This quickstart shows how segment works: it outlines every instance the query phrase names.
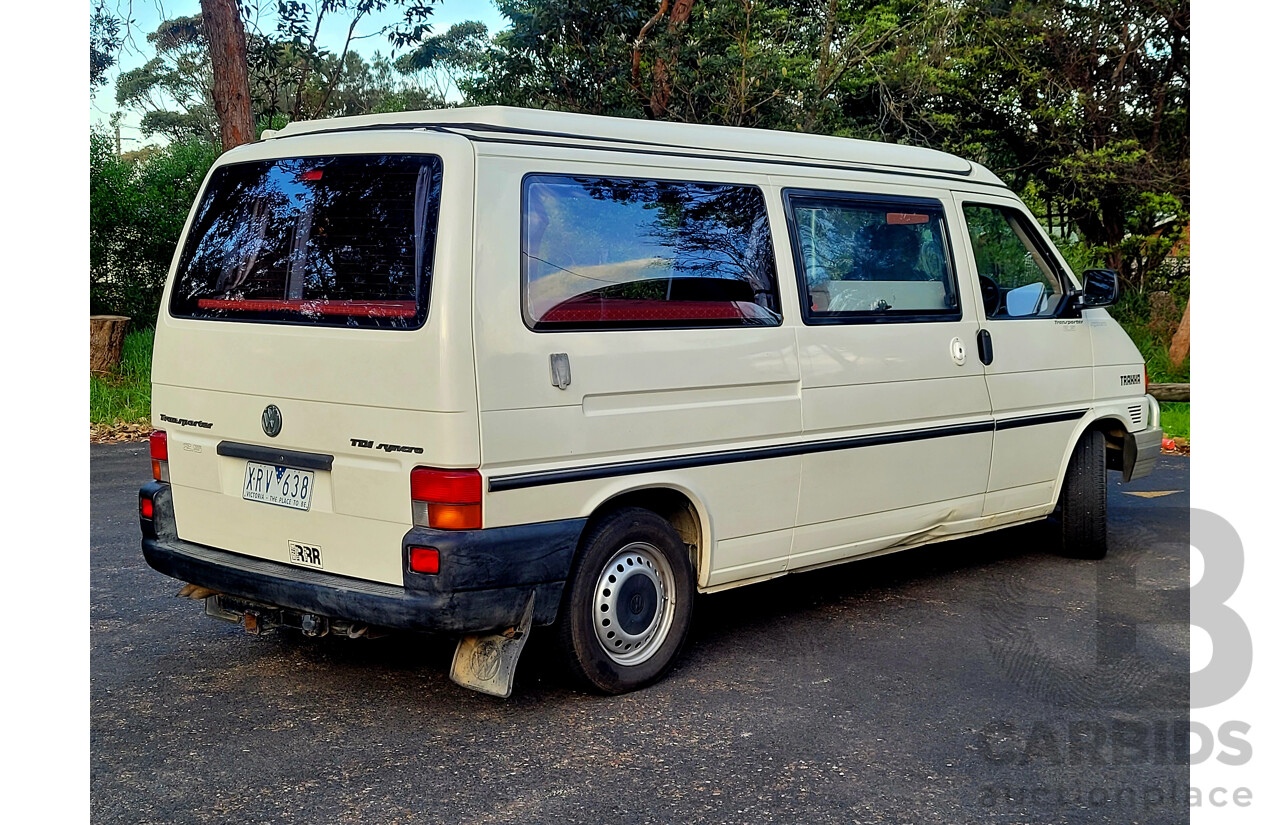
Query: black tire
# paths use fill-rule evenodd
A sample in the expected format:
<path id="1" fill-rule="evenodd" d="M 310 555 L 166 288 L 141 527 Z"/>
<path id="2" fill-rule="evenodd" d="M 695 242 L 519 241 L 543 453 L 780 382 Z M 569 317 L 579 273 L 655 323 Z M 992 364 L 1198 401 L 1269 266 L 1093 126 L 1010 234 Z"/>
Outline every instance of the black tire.
<path id="1" fill-rule="evenodd" d="M 1108 551 L 1107 532 L 1106 445 L 1103 432 L 1094 430 L 1085 433 L 1077 443 L 1067 467 L 1058 505 L 1058 521 L 1060 536 L 1060 552 L 1065 556 L 1084 559 L 1103 559 Z"/>
<path id="2" fill-rule="evenodd" d="M 672 667 L 684 643 L 690 624 L 695 581 L 685 545 L 671 524 L 650 510 L 632 507 L 615 511 L 594 524 L 584 537 L 568 581 L 556 628 L 559 649 L 569 672 L 581 685 L 606 694 L 620 694 L 637 689 L 661 679 Z M 612 651 L 606 649 L 606 643 L 614 645 Z"/>

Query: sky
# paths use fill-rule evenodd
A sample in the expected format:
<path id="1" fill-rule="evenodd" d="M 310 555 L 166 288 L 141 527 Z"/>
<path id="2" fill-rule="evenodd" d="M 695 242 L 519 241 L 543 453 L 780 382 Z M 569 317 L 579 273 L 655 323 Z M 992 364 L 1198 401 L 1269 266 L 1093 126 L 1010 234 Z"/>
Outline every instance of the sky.
<path id="1" fill-rule="evenodd" d="M 90 124 L 110 130 L 109 119 L 118 109 L 115 103 L 115 79 L 120 73 L 142 65 L 155 54 L 145 37 L 163 20 L 199 14 L 200 0 L 108 0 L 108 9 L 115 9 L 119 17 L 132 20 L 125 45 L 118 56 L 117 64 L 108 74 L 108 83 L 90 99 Z M 494 31 L 505 27 L 505 20 L 489 0 L 444 0 L 436 4 L 432 17 L 432 33 L 444 32 L 453 23 L 478 19 Z M 353 41 L 352 48 L 367 59 L 377 50 L 389 55 L 394 50 L 386 38 L 376 34 L 380 29 L 397 21 L 401 14 L 393 7 L 381 14 L 369 15 L 357 27 L 355 36 L 368 38 Z M 121 124 L 122 148 L 127 151 L 149 144 L 164 143 L 161 137 L 144 138 L 138 126 L 140 114 L 128 111 Z M 319 41 L 321 46 L 340 53 L 350 17 L 334 16 L 323 23 Z M 276 7 L 274 0 L 249 0 L 247 5 L 259 7 L 268 13 Z M 260 26 L 265 29 L 274 28 L 274 21 L 265 13 Z"/>

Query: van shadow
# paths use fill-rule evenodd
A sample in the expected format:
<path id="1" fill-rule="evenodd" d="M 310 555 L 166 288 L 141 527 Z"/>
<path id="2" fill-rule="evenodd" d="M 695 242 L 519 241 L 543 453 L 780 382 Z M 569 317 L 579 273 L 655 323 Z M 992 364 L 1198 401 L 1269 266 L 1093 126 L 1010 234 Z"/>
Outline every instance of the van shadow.
<path id="1" fill-rule="evenodd" d="M 736 602 L 744 600 L 753 604 L 754 612 L 766 611 L 761 619 L 768 620 L 789 614 L 811 603 L 817 605 L 902 587 L 964 571 L 972 571 L 1018 558 L 1054 555 L 1053 536 L 1048 524 L 1044 521 L 1000 530 L 974 537 L 925 545 L 860 560 L 855 558 L 829 566 L 793 573 L 756 585 L 701 596 L 702 601 L 723 601 L 715 610 L 708 610 L 709 618 L 731 615 Z"/>
<path id="2" fill-rule="evenodd" d="M 791 630 L 825 612 L 830 606 L 882 600 L 887 595 L 903 594 L 914 586 L 938 582 L 958 575 L 968 579 L 1008 562 L 1039 557 L 1056 557 L 1052 533 L 1046 521 L 996 531 L 976 537 L 943 542 L 791 574 L 765 582 L 699 597 L 688 645 L 718 656 L 720 648 L 732 645 L 744 633 L 766 633 Z"/>
<path id="3" fill-rule="evenodd" d="M 695 604 L 693 625 L 683 653 L 686 668 L 694 657 L 700 663 L 730 662 L 749 655 L 748 647 L 779 644 L 813 630 L 813 624 L 828 623 L 831 606 L 869 604 L 919 585 L 940 582 L 959 575 L 967 579 L 1008 562 L 1053 555 L 1051 536 L 1044 522 L 1001 530 L 977 537 L 923 546 L 869 559 L 796 574 L 719 593 L 700 595 Z M 263 655 L 299 657 L 324 668 L 341 680 L 376 678 L 390 698 L 403 691 L 408 702 L 421 703 L 423 687 L 445 694 L 440 698 L 455 702 L 466 697 L 482 702 L 492 701 L 447 682 L 456 641 L 453 637 L 398 633 L 371 640 L 310 639 L 290 630 L 261 640 L 269 645 Z M 608 698 L 584 693 L 569 683 L 556 652 L 551 628 L 535 628 L 521 657 L 509 707 L 530 707 L 561 699 L 612 701 Z"/>

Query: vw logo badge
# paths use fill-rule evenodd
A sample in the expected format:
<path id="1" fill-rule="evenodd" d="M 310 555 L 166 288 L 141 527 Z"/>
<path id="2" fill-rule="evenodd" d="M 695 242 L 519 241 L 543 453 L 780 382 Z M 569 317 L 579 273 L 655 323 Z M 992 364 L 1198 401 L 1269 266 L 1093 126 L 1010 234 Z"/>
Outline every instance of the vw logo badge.
<path id="1" fill-rule="evenodd" d="M 261 421 L 263 430 L 266 435 L 270 437 L 275 437 L 280 433 L 282 426 L 282 415 L 280 410 L 276 405 L 270 404 L 263 410 Z"/>

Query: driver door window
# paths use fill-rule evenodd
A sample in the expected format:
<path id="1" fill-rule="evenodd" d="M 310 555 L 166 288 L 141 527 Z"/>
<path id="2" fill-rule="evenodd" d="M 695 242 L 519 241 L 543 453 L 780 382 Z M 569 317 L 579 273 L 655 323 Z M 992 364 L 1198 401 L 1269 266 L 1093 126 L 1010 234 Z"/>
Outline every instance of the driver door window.
<path id="1" fill-rule="evenodd" d="M 985 314 L 988 319 L 1000 319 L 1056 316 L 1065 295 L 1064 280 L 1056 264 L 1035 240 L 1035 231 L 1020 212 L 1011 208 L 989 205 L 965 204 L 963 208 L 977 270 Z"/>

